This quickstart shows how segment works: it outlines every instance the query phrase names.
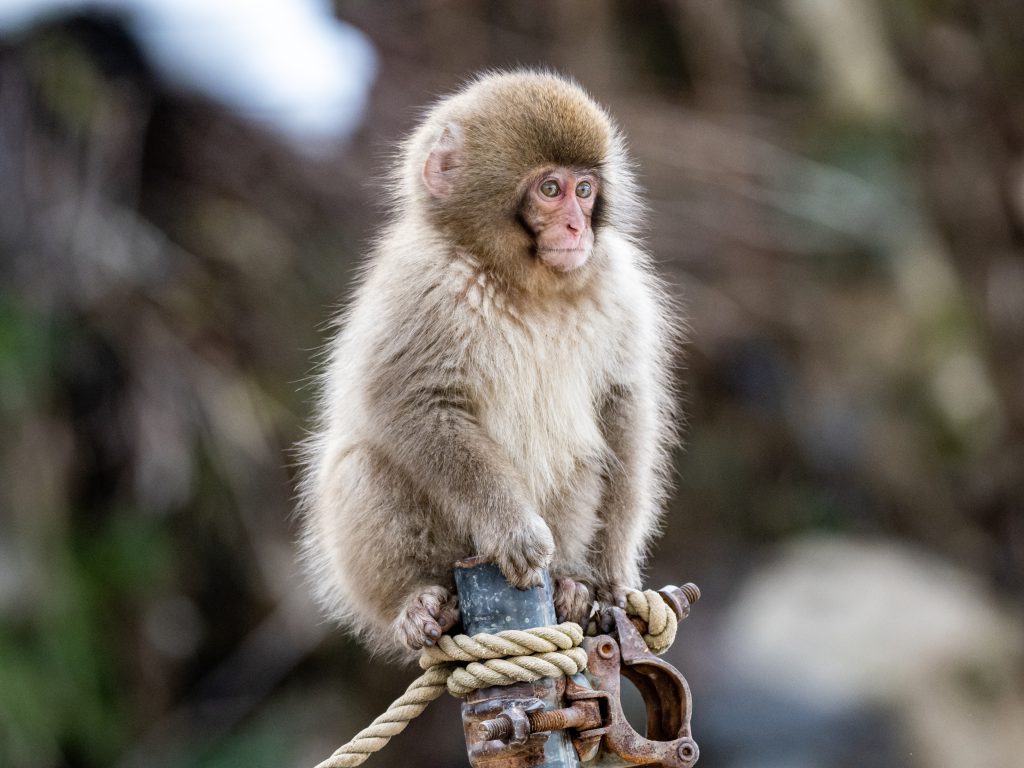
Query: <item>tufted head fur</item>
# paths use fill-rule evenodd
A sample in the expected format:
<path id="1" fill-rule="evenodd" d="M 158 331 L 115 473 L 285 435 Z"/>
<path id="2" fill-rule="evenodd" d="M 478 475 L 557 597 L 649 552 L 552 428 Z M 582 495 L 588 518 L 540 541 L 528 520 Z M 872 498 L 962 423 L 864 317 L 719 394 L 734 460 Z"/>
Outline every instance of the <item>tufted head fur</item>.
<path id="1" fill-rule="evenodd" d="M 437 228 L 444 237 L 478 258 L 490 272 L 510 286 L 543 291 L 546 282 L 563 288 L 584 283 L 601 262 L 601 230 L 608 222 L 627 235 L 639 219 L 633 178 L 626 157 L 624 139 L 608 114 L 579 85 L 556 74 L 518 71 L 481 75 L 456 94 L 436 104 L 404 148 L 398 183 L 400 211 L 413 211 Z M 571 276 L 555 276 L 537 266 L 532 235 L 520 217 L 521 204 L 530 178 L 546 167 L 556 166 L 594 171 L 602 182 L 592 218 L 598 257 L 589 268 Z M 443 197 L 432 195 L 424 183 L 424 167 L 437 147 L 446 148 L 443 171 L 452 180 Z"/>

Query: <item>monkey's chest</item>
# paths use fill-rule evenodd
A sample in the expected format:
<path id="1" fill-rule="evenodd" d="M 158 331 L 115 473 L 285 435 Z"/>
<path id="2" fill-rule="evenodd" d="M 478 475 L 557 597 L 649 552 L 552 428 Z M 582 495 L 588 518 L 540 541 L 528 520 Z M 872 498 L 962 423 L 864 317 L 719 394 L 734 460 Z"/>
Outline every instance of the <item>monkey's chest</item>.
<path id="1" fill-rule="evenodd" d="M 596 412 L 597 395 L 603 383 L 593 350 L 580 344 L 550 343 L 489 350 L 485 390 L 482 394 L 481 426 L 504 450 L 529 487 L 536 502 L 542 506 L 580 482 L 580 474 L 597 465 L 604 457 L 605 447 Z"/>

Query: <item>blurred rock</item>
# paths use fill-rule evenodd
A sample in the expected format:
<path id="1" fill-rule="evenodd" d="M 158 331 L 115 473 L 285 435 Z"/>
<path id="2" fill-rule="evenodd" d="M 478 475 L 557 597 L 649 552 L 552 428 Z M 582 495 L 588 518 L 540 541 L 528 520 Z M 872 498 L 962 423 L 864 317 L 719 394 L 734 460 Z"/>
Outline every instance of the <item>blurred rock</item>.
<path id="1" fill-rule="evenodd" d="M 813 536 L 785 546 L 772 561 L 751 573 L 721 626 L 719 642 L 712 644 L 722 679 L 699 710 L 710 740 L 721 743 L 728 767 L 917 765 L 922 768 L 1002 768 L 1019 763 L 1024 741 L 1024 626 L 1019 615 L 1005 608 L 974 577 L 941 560 L 896 542 Z"/>

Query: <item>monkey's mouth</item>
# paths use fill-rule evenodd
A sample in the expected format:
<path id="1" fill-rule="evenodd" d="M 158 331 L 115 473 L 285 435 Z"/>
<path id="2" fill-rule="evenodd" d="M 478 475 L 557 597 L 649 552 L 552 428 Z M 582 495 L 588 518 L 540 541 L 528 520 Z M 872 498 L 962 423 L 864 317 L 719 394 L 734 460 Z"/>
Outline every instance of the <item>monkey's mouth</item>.
<path id="1" fill-rule="evenodd" d="M 537 254 L 538 258 L 546 265 L 558 271 L 569 272 L 581 267 L 589 259 L 589 248 L 552 248 L 538 249 Z"/>

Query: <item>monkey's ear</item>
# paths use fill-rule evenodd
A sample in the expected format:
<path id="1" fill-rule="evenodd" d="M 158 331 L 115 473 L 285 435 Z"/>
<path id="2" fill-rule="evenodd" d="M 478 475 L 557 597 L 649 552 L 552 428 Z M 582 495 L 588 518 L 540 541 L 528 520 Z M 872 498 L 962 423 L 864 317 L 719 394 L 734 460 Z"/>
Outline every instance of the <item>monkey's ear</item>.
<path id="1" fill-rule="evenodd" d="M 448 123 L 431 149 L 423 169 L 423 180 L 428 191 L 434 198 L 445 198 L 453 192 L 455 178 L 458 170 L 462 145 L 462 133 L 460 127 L 454 123 Z"/>

